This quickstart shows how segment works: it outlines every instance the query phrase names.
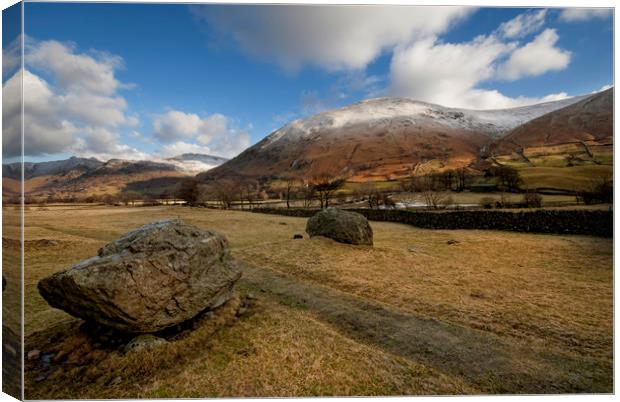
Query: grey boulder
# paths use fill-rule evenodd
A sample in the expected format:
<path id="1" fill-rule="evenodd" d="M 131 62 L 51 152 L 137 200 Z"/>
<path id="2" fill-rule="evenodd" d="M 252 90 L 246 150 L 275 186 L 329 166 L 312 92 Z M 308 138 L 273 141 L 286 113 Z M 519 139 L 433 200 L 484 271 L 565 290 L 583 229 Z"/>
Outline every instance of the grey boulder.
<path id="1" fill-rule="evenodd" d="M 153 349 L 159 346 L 164 345 L 168 343 L 165 339 L 149 334 L 142 334 L 132 339 L 123 349 L 125 353 L 137 352 L 139 351 Z"/>
<path id="2" fill-rule="evenodd" d="M 192 318 L 203 311 L 215 308 L 232 298 L 233 287 L 241 276 L 241 272 L 236 262 L 231 258 L 226 238 L 216 232 L 185 224 L 179 220 L 164 220 L 145 225 L 102 247 L 97 256 L 84 260 L 70 268 L 43 279 L 38 284 L 39 291 L 45 300 L 53 307 L 61 309 L 74 316 L 127 332 L 136 333 L 152 333 L 178 324 Z"/>
<path id="3" fill-rule="evenodd" d="M 338 242 L 357 245 L 373 245 L 373 231 L 366 218 L 361 214 L 334 208 L 327 208 L 322 210 L 309 219 L 306 227 L 306 231 L 310 237 L 317 236 L 322 236 L 330 238 Z"/>

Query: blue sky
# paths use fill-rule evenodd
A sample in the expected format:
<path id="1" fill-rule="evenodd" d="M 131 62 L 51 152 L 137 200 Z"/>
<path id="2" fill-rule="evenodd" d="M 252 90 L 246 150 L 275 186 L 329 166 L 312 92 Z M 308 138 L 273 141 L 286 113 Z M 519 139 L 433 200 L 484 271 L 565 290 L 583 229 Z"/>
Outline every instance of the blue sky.
<path id="1" fill-rule="evenodd" d="M 26 160 L 60 159 L 73 154 L 102 158 L 158 158 L 191 151 L 210 153 L 231 157 L 293 119 L 376 96 L 404 96 L 454 107 L 487 108 L 511 107 L 588 93 L 613 83 L 613 17 L 610 11 L 506 8 L 484 9 L 424 7 L 392 8 L 384 6 L 375 8 L 206 6 L 134 4 L 25 3 L 26 62 L 25 86 L 27 101 L 27 141 Z M 13 71 L 3 68 L 3 92 L 9 91 Z M 6 59 L 9 47 L 5 28 L 3 50 Z"/>

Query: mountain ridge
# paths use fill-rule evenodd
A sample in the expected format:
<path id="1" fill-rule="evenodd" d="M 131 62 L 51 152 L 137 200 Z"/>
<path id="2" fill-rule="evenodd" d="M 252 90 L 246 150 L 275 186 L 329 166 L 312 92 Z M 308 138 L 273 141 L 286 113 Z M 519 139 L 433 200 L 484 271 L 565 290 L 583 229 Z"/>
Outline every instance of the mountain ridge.
<path id="1" fill-rule="evenodd" d="M 384 178 L 405 175 L 412 171 L 447 169 L 465 166 L 478 157 L 481 149 L 510 130 L 528 121 L 588 98 L 590 94 L 567 99 L 508 109 L 478 110 L 451 108 L 406 98 L 377 98 L 364 100 L 347 106 L 292 121 L 269 135 L 231 160 L 207 172 L 197 175 L 202 180 L 213 180 L 224 176 L 267 177 L 289 176 L 303 178 L 326 173 L 362 180 Z"/>

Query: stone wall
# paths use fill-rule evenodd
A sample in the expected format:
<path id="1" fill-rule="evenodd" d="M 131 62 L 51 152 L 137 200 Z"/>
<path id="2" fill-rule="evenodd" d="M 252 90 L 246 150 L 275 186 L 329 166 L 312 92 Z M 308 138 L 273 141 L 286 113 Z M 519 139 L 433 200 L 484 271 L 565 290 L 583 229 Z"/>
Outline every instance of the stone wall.
<path id="1" fill-rule="evenodd" d="M 566 234 L 576 234 L 609 237 L 613 237 L 613 212 L 609 210 L 534 210 L 515 211 L 495 210 L 445 211 L 418 211 L 366 209 L 348 209 L 362 214 L 370 220 L 405 223 L 417 227 L 433 229 L 479 229 L 502 230 L 537 233 Z M 255 208 L 252 212 L 301 217 L 310 217 L 316 213 L 317 209 L 289 208 Z"/>

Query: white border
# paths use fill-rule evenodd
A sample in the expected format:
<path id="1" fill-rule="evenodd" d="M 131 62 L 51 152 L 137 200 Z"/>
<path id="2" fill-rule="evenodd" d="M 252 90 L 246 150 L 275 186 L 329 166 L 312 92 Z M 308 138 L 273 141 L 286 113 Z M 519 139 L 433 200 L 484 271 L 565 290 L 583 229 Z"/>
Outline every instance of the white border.
<path id="1" fill-rule="evenodd" d="M 390 5 L 418 5 L 425 6 L 454 5 L 484 7 L 615 7 L 616 2 L 612 0 L 567 0 L 563 1 L 555 0 L 531 1 L 527 2 L 510 0 L 500 1 L 479 0 L 475 1 L 459 0 L 449 0 L 445 2 L 413 0 L 368 1 L 360 0 L 340 0 L 336 1 L 322 0 L 307 1 L 299 0 L 278 1 L 258 0 L 232 1 L 194 1 L 172 0 L 133 1 L 121 0 L 104 1 L 90 0 L 72 1 L 42 0 L 27 0 L 33 2 L 65 3 L 69 2 L 90 3 L 164 3 L 201 4 L 332 4 L 355 5 L 371 4 Z M 531 401 L 557 402 L 562 401 L 578 401 L 583 402 L 592 400 L 605 401 L 615 401 L 615 395 L 553 395 L 551 396 L 462 396 L 471 400 L 492 401 L 501 400 L 509 398 L 514 401 L 520 401 L 524 399 Z M 614 235 L 614 358 L 618 355 L 618 343 L 616 342 L 617 326 L 615 319 L 615 308 L 617 304 L 616 290 L 617 280 L 615 269 L 619 258 L 615 251 L 620 241 Z M 426 402 L 451 397 L 389 397 L 390 400 L 407 401 L 421 401 Z M 618 66 L 615 62 L 618 39 L 618 32 L 614 17 L 614 86 Z M 3 1 L 2 10 L 19 2 L 13 0 Z M 0 393 L 0 402 L 13 401 L 13 397 Z M 616 133 L 617 123 L 615 116 L 618 107 L 614 99 L 614 138 Z M 618 372 L 618 366 L 614 360 L 614 391 Z M 620 222 L 620 218 L 614 212 L 614 228 Z M 614 192 L 614 199 L 618 200 L 620 193 L 617 185 Z M 614 177 L 620 177 L 617 174 L 620 167 L 615 163 L 614 168 Z M 313 398 L 314 401 L 331 401 L 333 398 Z M 258 398 L 251 398 L 243 401 L 263 401 Z M 23 288 L 22 290 L 22 327 L 23 323 Z M 355 399 L 353 398 L 335 398 L 341 400 Z M 306 398 L 287 398 L 295 400 L 300 400 Z M 22 121 L 23 119 L 23 96 L 22 98 Z M 22 268 L 22 284 L 23 282 L 23 266 Z M 22 34 L 24 29 L 22 20 Z M 614 146 L 614 160 L 616 155 Z M 359 400 L 368 398 L 355 398 Z"/>

